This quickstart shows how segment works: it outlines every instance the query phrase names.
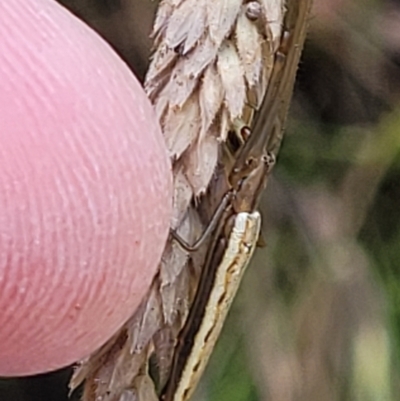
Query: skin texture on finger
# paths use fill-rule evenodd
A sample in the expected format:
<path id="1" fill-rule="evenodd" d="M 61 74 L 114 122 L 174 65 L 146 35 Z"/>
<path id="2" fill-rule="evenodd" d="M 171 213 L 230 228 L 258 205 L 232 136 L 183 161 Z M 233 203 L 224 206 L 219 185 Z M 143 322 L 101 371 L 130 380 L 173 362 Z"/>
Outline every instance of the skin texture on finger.
<path id="1" fill-rule="evenodd" d="M 107 44 L 85 25 L 52 0 L 14 0 L 0 3 L 0 319 L 0 376 L 25 375 L 49 371 L 68 365 L 92 352 L 108 339 L 132 314 L 146 292 L 156 271 L 168 233 L 172 194 L 170 166 L 161 133 L 151 106 L 135 77 Z"/>

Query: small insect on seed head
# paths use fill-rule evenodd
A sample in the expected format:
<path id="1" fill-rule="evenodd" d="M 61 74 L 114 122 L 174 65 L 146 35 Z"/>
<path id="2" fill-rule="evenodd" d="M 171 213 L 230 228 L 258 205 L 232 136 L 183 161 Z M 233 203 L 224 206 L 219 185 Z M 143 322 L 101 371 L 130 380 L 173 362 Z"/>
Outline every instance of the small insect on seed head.
<path id="1" fill-rule="evenodd" d="M 262 14 L 262 10 L 261 5 L 259 2 L 255 1 L 250 1 L 250 2 L 246 4 L 246 9 L 245 14 L 246 12 L 246 17 L 251 21 L 256 21 L 260 18 Z"/>

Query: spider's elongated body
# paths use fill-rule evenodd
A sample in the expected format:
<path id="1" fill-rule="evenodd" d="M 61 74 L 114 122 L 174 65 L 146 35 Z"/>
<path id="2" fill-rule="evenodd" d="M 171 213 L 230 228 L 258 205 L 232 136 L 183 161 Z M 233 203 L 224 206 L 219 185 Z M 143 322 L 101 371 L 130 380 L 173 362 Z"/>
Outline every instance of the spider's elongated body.
<path id="1" fill-rule="evenodd" d="M 180 333 L 169 378 L 161 396 L 162 401 L 186 401 L 192 394 L 202 374 L 218 338 L 231 304 L 239 286 L 241 279 L 255 249 L 261 224 L 261 218 L 256 210 L 260 196 L 265 187 L 267 179 L 275 160 L 273 152 L 277 152 L 282 136 L 282 131 L 293 86 L 300 54 L 305 34 L 307 18 L 311 4 L 310 0 L 294 0 L 290 2 L 280 47 L 277 52 L 273 70 L 265 98 L 257 116 L 252 132 L 240 150 L 228 178 L 232 200 L 221 215 L 213 235 L 194 301 L 185 324 Z"/>

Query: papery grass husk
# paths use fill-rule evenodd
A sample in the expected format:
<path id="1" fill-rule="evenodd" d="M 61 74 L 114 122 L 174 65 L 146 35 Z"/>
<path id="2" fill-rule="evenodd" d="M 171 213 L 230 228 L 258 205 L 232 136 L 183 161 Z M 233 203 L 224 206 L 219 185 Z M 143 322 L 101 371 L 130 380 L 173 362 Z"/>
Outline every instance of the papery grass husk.
<path id="1" fill-rule="evenodd" d="M 165 0 L 160 3 L 153 31 L 155 50 L 145 83 L 146 92 L 153 103 L 162 128 L 172 163 L 174 179 L 174 208 L 171 227 L 190 243 L 194 242 L 208 222 L 212 213 L 228 186 L 225 172 L 229 170 L 232 156 L 226 145 L 228 134 L 240 121 L 250 126 L 254 110 L 259 107 L 266 92 L 273 67 L 275 54 L 280 45 L 286 8 L 291 15 L 291 23 L 300 16 L 299 9 L 306 7 L 308 16 L 311 0 L 261 0 L 257 1 L 231 0 Z M 194 296 L 208 244 L 207 242 L 196 253 L 188 254 L 169 237 L 158 272 L 147 295 L 136 312 L 120 331 L 98 351 L 80 364 L 71 381 L 71 389 L 75 388 L 85 380 L 83 401 L 154 401 L 159 399 L 155 387 L 161 388 L 167 380 L 177 336 L 184 323 Z M 290 100 L 299 54 L 288 77 L 287 95 L 279 112 L 284 120 Z M 156 366 L 156 385 L 150 377 L 149 363 Z M 306 30 L 298 40 L 300 53 Z"/>

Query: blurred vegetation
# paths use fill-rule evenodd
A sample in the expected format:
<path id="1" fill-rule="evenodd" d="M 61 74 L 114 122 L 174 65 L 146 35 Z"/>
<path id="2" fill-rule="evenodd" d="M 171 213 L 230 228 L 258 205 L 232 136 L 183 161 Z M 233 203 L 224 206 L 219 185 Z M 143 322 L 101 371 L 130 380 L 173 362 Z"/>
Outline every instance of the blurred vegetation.
<path id="1" fill-rule="evenodd" d="M 315 9 L 310 21 L 310 30 L 299 72 L 283 147 L 263 203 L 265 248 L 259 250 L 247 274 L 214 355 L 196 395 L 196 400 L 223 401 L 362 401 L 397 400 L 399 395 L 400 344 L 400 246 L 400 0 L 315 0 Z M 62 0 L 62 2 L 101 33 L 114 47 L 141 78 L 144 74 L 151 44 L 147 38 L 156 4 L 147 0 Z M 66 400 L 66 383 L 69 371 L 64 371 L 35 378 L 0 381 L 0 399 L 5 401 Z"/>

